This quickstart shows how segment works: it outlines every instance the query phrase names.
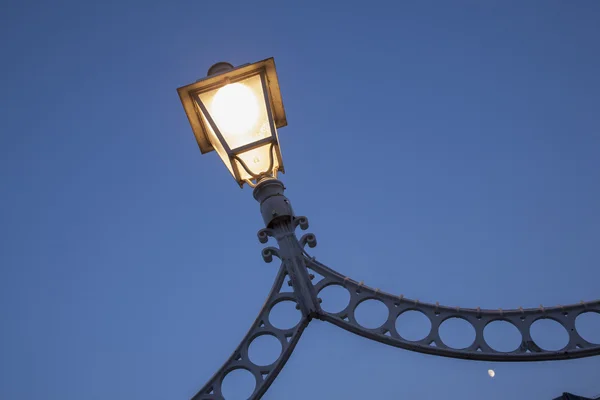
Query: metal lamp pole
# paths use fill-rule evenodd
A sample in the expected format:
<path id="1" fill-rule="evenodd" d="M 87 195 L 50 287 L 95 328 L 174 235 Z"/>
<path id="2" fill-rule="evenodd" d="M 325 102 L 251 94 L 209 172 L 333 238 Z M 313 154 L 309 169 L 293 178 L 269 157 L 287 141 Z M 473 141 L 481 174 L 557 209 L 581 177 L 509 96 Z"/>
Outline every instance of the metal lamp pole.
<path id="1" fill-rule="evenodd" d="M 527 361 L 560 360 L 600 355 L 600 344 L 589 343 L 577 332 L 575 321 L 578 315 L 587 312 L 600 313 L 600 300 L 556 307 L 541 307 L 533 309 L 489 310 L 445 306 L 420 302 L 372 288 L 343 275 L 319 262 L 305 251 L 305 246 L 316 247 L 316 237 L 309 233 L 298 239 L 295 232 L 298 225 L 303 231 L 308 228 L 308 218 L 295 216 L 290 201 L 284 196 L 284 184 L 277 179 L 277 172 L 284 172 L 276 129 L 287 125 L 273 58 L 235 68 L 229 63 L 219 63 L 210 68 L 208 78 L 177 89 L 202 153 L 215 149 L 240 186 L 246 183 L 254 188 L 253 196 L 259 203 L 265 227 L 258 232 L 259 242 L 266 243 L 270 236 L 277 241 L 278 247 L 267 247 L 261 252 L 265 262 L 271 262 L 274 255 L 281 260 L 281 266 L 266 301 L 248 332 L 231 356 L 192 399 L 196 400 L 223 399 L 222 382 L 227 374 L 237 369 L 244 369 L 253 374 L 257 383 L 249 399 L 260 399 L 272 383 L 290 356 L 303 331 L 314 317 L 364 337 L 396 347 L 439 356 L 486 361 Z M 549 351 L 541 348 L 531 339 L 530 326 L 539 319 L 551 319 L 561 324 L 570 337 L 567 346 L 557 351 Z M 522 337 L 520 346 L 512 352 L 499 352 L 488 345 L 484 338 L 484 328 L 493 321 L 506 321 L 517 328 Z M 449 318 L 459 318 L 468 322 L 476 332 L 474 342 L 465 349 L 455 349 L 448 346 L 440 339 L 439 326 Z M 422 340 L 410 341 L 399 335 L 395 325 L 396 319 L 405 311 L 420 311 L 432 322 L 430 332 Z M 248 358 L 248 350 L 252 341 L 262 335 L 270 335 L 278 339 L 282 347 L 281 354 L 271 365 L 258 366 Z M 374 329 L 365 328 L 356 321 L 355 309 L 365 300 L 378 300 L 388 308 L 388 317 L 382 325 Z M 294 327 L 287 329 L 276 328 L 269 320 L 270 310 L 281 301 L 293 301 L 303 316 Z M 331 285 L 343 286 L 351 296 L 348 305 L 340 312 L 327 312 L 320 307 L 319 292 Z M 281 292 L 286 277 L 294 292 Z M 324 278 L 314 284 L 312 271 Z"/>

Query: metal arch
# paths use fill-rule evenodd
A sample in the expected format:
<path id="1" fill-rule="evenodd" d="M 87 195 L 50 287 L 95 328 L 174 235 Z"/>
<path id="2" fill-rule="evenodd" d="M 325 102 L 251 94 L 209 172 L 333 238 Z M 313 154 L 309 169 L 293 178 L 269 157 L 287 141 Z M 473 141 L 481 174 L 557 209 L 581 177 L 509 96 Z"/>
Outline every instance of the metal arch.
<path id="1" fill-rule="evenodd" d="M 549 307 L 540 306 L 534 309 L 489 310 L 442 306 L 438 304 L 421 303 L 417 300 L 408 299 L 401 295 L 394 295 L 366 286 L 327 267 L 305 253 L 307 267 L 325 277 L 314 285 L 317 293 L 329 286 L 336 285 L 346 288 L 351 296 L 349 302 L 343 311 L 332 313 L 322 310 L 318 318 L 332 323 L 344 329 L 364 337 L 393 346 L 413 351 L 447 357 L 487 361 L 534 361 L 572 359 L 600 355 L 600 344 L 589 343 L 577 331 L 575 323 L 577 316 L 585 312 L 595 312 L 600 314 L 600 300 L 563 306 Z M 569 335 L 568 343 L 559 351 L 551 351 L 540 348 L 531 337 L 530 326 L 539 319 L 551 319 L 559 323 Z M 507 321 L 517 328 L 522 338 L 520 346 L 512 352 L 501 352 L 493 349 L 484 339 L 484 328 L 493 321 Z M 476 331 L 474 342 L 465 349 L 455 349 L 448 346 L 440 339 L 439 326 L 448 318 L 459 318 L 467 321 Z M 402 338 L 396 328 L 396 319 L 404 312 L 411 310 L 420 311 L 432 322 L 429 334 L 421 340 L 411 341 Z M 388 308 L 388 317 L 382 325 L 375 329 L 365 328 L 358 323 L 355 317 L 355 311 L 359 304 L 369 299 L 378 300 Z M 301 245 L 316 246 L 316 240 L 313 234 L 308 234 L 300 239 Z"/>
<path id="2" fill-rule="evenodd" d="M 195 396 L 191 400 L 223 400 L 222 383 L 226 375 L 235 369 L 244 369 L 252 373 L 256 380 L 256 386 L 248 400 L 260 399 L 270 386 L 291 355 L 302 333 L 312 318 L 318 318 L 369 339 L 413 351 L 447 357 L 487 361 L 536 361 L 569 359 L 600 355 L 600 344 L 594 344 L 583 339 L 576 329 L 575 318 L 586 311 L 600 313 L 600 300 L 570 305 L 545 308 L 541 306 L 535 309 L 489 310 L 450 307 L 420 302 L 380 291 L 353 280 L 324 265 L 306 253 L 304 246 L 315 247 L 317 242 L 313 234 L 306 234 L 298 241 L 294 231 L 299 225 L 302 230 L 308 229 L 307 217 L 296 217 L 287 198 L 283 194 L 284 188 L 282 183 L 274 178 L 258 182 L 254 190 L 254 197 L 261 205 L 261 212 L 266 228 L 259 231 L 258 238 L 261 243 L 266 243 L 269 237 L 275 237 L 280 248 L 270 247 L 263 249 L 262 256 L 266 262 L 271 262 L 274 255 L 282 260 L 282 264 L 266 301 L 249 331 L 231 356 Z M 545 318 L 555 320 L 565 329 L 569 336 L 568 345 L 557 351 L 549 351 L 541 348 L 531 339 L 530 328 L 535 321 Z M 495 351 L 484 339 L 484 328 L 493 321 L 507 321 L 517 328 L 522 337 L 519 348 L 511 352 Z M 439 328 L 443 322 L 450 318 L 461 318 L 472 325 L 476 333 L 474 342 L 465 349 L 452 349 L 440 339 Z M 431 323 L 431 329 L 427 336 L 421 340 L 411 341 L 402 338 L 396 328 L 396 320 L 404 311 L 416 310 L 428 317 Z M 276 337 L 282 345 L 282 351 L 278 359 L 268 366 L 259 366 L 251 362 L 248 356 L 249 344 L 256 338 L 267 334 Z M 355 311 L 359 304 L 369 299 L 378 300 L 388 308 L 388 317 L 380 327 L 373 329 L 362 327 L 355 318 Z M 300 322 L 294 327 L 287 329 L 278 329 L 271 324 L 268 317 L 272 307 L 282 301 L 294 301 L 302 314 Z M 317 297 L 320 291 L 331 285 L 338 285 L 347 289 L 351 299 L 344 310 L 333 314 L 323 310 Z M 293 293 L 279 291 L 287 275 L 290 279 L 289 283 L 293 288 Z M 323 276 L 317 284 L 312 283 L 314 276 L 311 270 Z"/>
<path id="3" fill-rule="evenodd" d="M 297 303 L 297 299 L 294 293 L 280 291 L 286 276 L 286 267 L 282 264 L 266 301 L 248 332 L 231 356 L 191 400 L 223 400 L 222 383 L 227 374 L 237 369 L 244 369 L 252 373 L 256 381 L 255 389 L 248 400 L 260 399 L 271 385 L 289 358 L 301 335 L 310 320 L 304 316 L 296 326 L 288 329 L 280 329 L 273 326 L 268 317 L 271 310 L 277 303 L 284 301 L 292 301 Z M 271 335 L 278 339 L 282 347 L 282 351 L 278 359 L 268 366 L 260 366 L 253 363 L 248 356 L 248 350 L 251 342 L 256 338 L 263 335 Z M 263 258 L 269 263 L 273 255 L 278 255 L 277 249 L 268 248 L 263 251 Z"/>

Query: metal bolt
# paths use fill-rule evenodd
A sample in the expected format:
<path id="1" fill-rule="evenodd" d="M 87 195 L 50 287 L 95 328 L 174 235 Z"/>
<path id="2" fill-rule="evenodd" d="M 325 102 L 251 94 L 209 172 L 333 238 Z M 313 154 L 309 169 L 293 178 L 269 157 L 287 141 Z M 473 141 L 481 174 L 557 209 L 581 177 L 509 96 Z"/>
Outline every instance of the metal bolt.
<path id="1" fill-rule="evenodd" d="M 287 286 L 291 286 L 289 287 L 293 286 L 293 284 L 291 280 L 288 280 L 287 284 L 289 285 Z"/>
<path id="2" fill-rule="evenodd" d="M 314 274 L 310 274 L 308 275 L 310 280 L 313 280 L 315 278 Z"/>

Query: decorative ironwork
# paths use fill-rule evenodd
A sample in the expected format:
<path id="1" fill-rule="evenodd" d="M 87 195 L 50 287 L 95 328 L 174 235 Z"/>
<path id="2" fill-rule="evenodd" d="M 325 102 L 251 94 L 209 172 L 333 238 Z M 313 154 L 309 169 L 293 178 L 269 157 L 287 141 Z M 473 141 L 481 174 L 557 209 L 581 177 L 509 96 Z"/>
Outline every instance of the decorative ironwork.
<path id="1" fill-rule="evenodd" d="M 263 259 L 270 263 L 275 256 L 281 259 L 282 264 L 267 300 L 250 330 L 233 354 L 192 400 L 223 399 L 221 388 L 222 382 L 226 374 L 240 367 L 249 371 L 256 377 L 256 387 L 249 400 L 259 399 L 266 391 L 291 354 L 301 334 L 312 318 L 324 320 L 363 337 L 404 349 L 440 356 L 484 361 L 533 361 L 569 359 L 600 355 L 600 345 L 585 340 L 577 331 L 575 321 L 578 316 L 585 312 L 600 313 L 600 300 L 563 306 L 549 307 L 540 306 L 534 309 L 490 310 L 455 307 L 420 302 L 372 288 L 343 275 L 319 262 L 304 250 L 304 246 L 315 247 L 317 243 L 315 235 L 311 233 L 305 234 L 298 240 L 294 231 L 299 225 L 302 230 L 308 229 L 308 219 L 304 217 L 295 217 L 288 199 L 283 194 L 283 184 L 275 179 L 259 182 L 254 191 L 254 197 L 261 203 L 261 212 L 267 228 L 258 231 L 258 240 L 265 244 L 271 236 L 277 240 L 279 248 L 267 247 L 262 250 Z M 550 319 L 559 323 L 568 332 L 569 342 L 559 351 L 544 350 L 532 339 L 530 331 L 532 324 L 541 319 Z M 516 350 L 507 352 L 497 351 L 488 344 L 484 337 L 484 328 L 494 321 L 504 321 L 513 325 L 521 335 L 521 342 Z M 442 323 L 451 318 L 458 318 L 468 322 L 475 329 L 475 338 L 472 344 L 463 349 L 452 348 L 443 342 L 439 330 Z M 251 341 L 264 334 L 269 334 L 279 339 L 283 349 L 278 359 L 269 366 L 264 367 L 253 364 L 248 357 L 248 349 Z M 396 327 L 396 319 L 406 311 L 419 311 L 429 319 L 431 326 L 429 333 L 421 340 L 411 341 L 402 337 Z M 295 301 L 303 319 L 293 328 L 284 330 L 275 327 L 268 321 L 269 312 L 275 304 L 284 300 Z M 380 327 L 373 329 L 362 326 L 355 317 L 357 307 L 366 300 L 377 300 L 387 307 L 387 317 Z M 339 312 L 327 312 L 322 309 L 318 293 L 334 284 L 348 291 L 350 299 L 347 306 Z M 290 278 L 289 284 L 295 289 L 293 293 L 279 292 L 286 275 Z M 312 271 L 321 275 L 322 279 L 314 284 Z"/>
<path id="2" fill-rule="evenodd" d="M 280 292 L 281 288 L 286 276 L 285 268 L 282 264 L 265 303 L 251 327 L 246 335 L 230 357 L 196 395 L 191 400 L 221 400 L 225 399 L 222 393 L 222 383 L 228 373 L 238 369 L 244 369 L 250 372 L 255 377 L 256 385 L 250 399 L 259 399 L 265 393 L 287 361 L 291 354 L 303 331 L 310 321 L 304 316 L 297 325 L 288 329 L 280 329 L 274 326 L 269 319 L 269 314 L 273 307 L 283 301 L 290 301 L 297 302 L 295 294 L 288 292 Z M 278 339 L 282 347 L 282 351 L 277 359 L 272 364 L 265 366 L 259 366 L 252 362 L 248 355 L 248 350 L 252 341 L 263 335 L 270 335 Z"/>
<path id="3" fill-rule="evenodd" d="M 542 306 L 532 309 L 490 310 L 454 307 L 425 303 L 409 299 L 401 295 L 394 295 L 367 286 L 343 275 L 327 267 L 311 257 L 306 257 L 307 266 L 325 278 L 315 284 L 315 288 L 318 293 L 328 286 L 337 285 L 346 289 L 350 296 L 349 304 L 341 311 L 334 313 L 323 311 L 319 318 L 364 337 L 400 348 L 440 356 L 474 360 L 497 361 L 536 361 L 569 359 L 600 355 L 600 344 L 593 344 L 581 337 L 576 328 L 575 320 L 582 312 L 595 312 L 600 314 L 600 300 L 563 306 L 549 307 Z M 568 343 L 562 349 L 555 351 L 546 350 L 537 345 L 531 336 L 530 329 L 532 324 L 541 319 L 550 319 L 559 323 L 569 335 Z M 516 350 L 508 352 L 496 351 L 484 339 L 484 328 L 493 321 L 505 321 L 513 325 L 521 334 L 521 343 Z M 440 336 L 439 329 L 442 323 L 451 318 L 458 318 L 466 321 L 475 329 L 475 338 L 472 344 L 463 349 L 455 349 L 444 343 Z M 423 339 L 415 341 L 406 340 L 397 331 L 396 320 L 403 313 L 409 311 L 418 311 L 425 315 L 431 323 L 431 330 Z M 366 300 L 377 300 L 384 304 L 388 311 L 388 317 L 380 327 L 373 329 L 365 328 L 356 320 L 355 313 L 357 307 Z"/>
<path id="4" fill-rule="evenodd" d="M 233 159 L 237 160 L 246 172 L 254 179 L 258 182 L 262 178 L 266 176 L 272 176 L 276 179 L 276 167 L 274 170 L 274 158 L 277 157 L 273 154 L 274 152 L 274 145 L 275 144 L 271 143 L 269 148 L 270 162 L 269 166 L 266 171 L 260 172 L 257 174 L 251 171 L 247 165 L 237 154 L 233 156 Z M 249 180 L 245 180 L 252 188 L 257 186 Z"/>

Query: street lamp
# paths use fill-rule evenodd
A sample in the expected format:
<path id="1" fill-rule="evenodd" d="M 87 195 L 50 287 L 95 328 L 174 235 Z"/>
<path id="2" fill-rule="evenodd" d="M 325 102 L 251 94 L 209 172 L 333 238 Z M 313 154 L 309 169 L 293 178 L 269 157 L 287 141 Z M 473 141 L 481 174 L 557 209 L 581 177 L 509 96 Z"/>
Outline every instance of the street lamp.
<path id="1" fill-rule="evenodd" d="M 246 183 L 254 187 L 262 178 L 276 177 L 278 171 L 284 172 L 277 132 L 277 128 L 284 127 L 287 123 L 273 58 L 235 68 L 230 63 L 218 63 L 209 69 L 208 77 L 178 89 L 179 95 L 202 153 L 210 152 L 214 148 L 240 186 Z"/>
<path id="2" fill-rule="evenodd" d="M 259 399 L 267 390 L 291 354 L 303 331 L 313 318 L 329 322 L 366 338 L 404 349 L 440 356 L 485 361 L 527 361 L 558 360 L 600 355 L 600 345 L 587 341 L 576 329 L 575 320 L 581 314 L 591 312 L 600 314 L 600 300 L 563 306 L 508 310 L 452 307 L 420 302 L 364 285 L 322 264 L 304 250 L 316 245 L 315 235 L 308 233 L 297 239 L 295 231 L 298 226 L 303 230 L 308 228 L 308 218 L 295 216 L 289 201 L 284 195 L 284 184 L 277 179 L 277 171 L 284 172 L 276 129 L 287 125 L 273 58 L 235 68 L 229 63 L 218 63 L 209 69 L 207 78 L 177 89 L 202 154 L 215 149 L 240 186 L 247 183 L 254 188 L 253 196 L 259 203 L 265 227 L 258 232 L 259 241 L 265 244 L 270 236 L 276 239 L 279 248 L 267 247 L 261 252 L 265 261 L 270 263 L 275 256 L 281 259 L 281 265 L 272 288 L 254 323 L 231 356 L 192 399 L 196 400 L 223 399 L 222 380 L 233 370 L 244 369 L 254 374 L 256 385 L 249 399 Z M 567 332 L 570 341 L 559 351 L 544 350 L 531 338 L 530 327 L 539 319 L 550 319 L 559 323 Z M 496 321 L 504 321 L 514 326 L 521 334 L 520 346 L 512 351 L 504 352 L 496 350 L 485 341 L 484 332 L 485 327 Z M 449 346 L 440 338 L 439 328 L 446 321 L 453 318 L 461 319 L 472 325 L 476 333 L 474 341 L 466 348 L 458 349 Z M 273 336 L 281 342 L 282 350 L 275 362 L 265 366 L 255 364 L 248 358 L 248 350 L 252 341 L 263 335 Z M 396 328 L 396 321 L 404 312 L 419 311 L 429 319 L 431 327 L 427 335 L 418 340 L 409 340 L 401 336 Z M 356 308 L 366 300 L 378 300 L 387 307 L 388 315 L 384 323 L 375 329 L 360 325 L 355 316 Z M 273 325 L 269 318 L 272 307 L 283 301 L 293 301 L 302 314 L 301 320 L 293 327 L 282 329 Z M 329 286 L 339 286 L 349 293 L 349 303 L 340 312 L 329 312 L 321 308 L 319 293 Z M 280 290 L 286 279 L 293 289 L 292 293 Z M 313 271 L 324 277 L 315 283 Z"/>

